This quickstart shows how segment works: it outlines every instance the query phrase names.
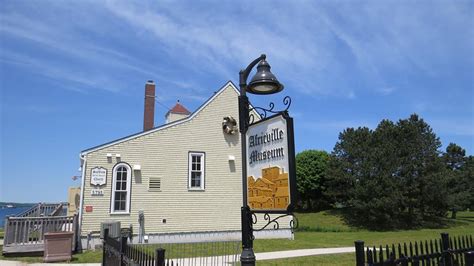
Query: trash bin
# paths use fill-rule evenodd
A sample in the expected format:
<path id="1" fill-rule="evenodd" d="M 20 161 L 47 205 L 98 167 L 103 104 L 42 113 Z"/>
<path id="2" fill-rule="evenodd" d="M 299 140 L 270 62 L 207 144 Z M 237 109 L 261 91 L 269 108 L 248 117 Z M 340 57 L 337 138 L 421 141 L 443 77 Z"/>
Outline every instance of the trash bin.
<path id="1" fill-rule="evenodd" d="M 43 258 L 44 262 L 69 261 L 72 259 L 72 250 L 73 238 L 74 232 L 53 232 L 49 233 L 44 233 L 44 256 Z"/>

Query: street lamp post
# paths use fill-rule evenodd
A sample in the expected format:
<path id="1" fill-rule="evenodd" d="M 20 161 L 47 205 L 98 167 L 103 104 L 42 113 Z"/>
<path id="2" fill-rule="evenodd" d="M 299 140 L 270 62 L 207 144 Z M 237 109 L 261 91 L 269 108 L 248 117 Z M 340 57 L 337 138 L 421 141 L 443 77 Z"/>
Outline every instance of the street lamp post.
<path id="1" fill-rule="evenodd" d="M 246 92 L 262 95 L 277 93 L 283 90 L 283 86 L 270 71 L 270 66 L 266 60 L 266 55 L 262 54 L 260 57 L 254 60 L 244 69 L 239 72 L 239 85 L 240 89 L 239 104 L 239 128 L 241 135 L 242 167 L 242 176 L 243 204 L 241 210 L 242 247 L 241 261 L 241 265 L 255 265 L 255 255 L 253 251 L 253 238 L 252 217 L 252 213 L 248 205 L 247 198 L 247 156 L 246 152 L 247 148 L 246 138 L 246 134 L 249 124 L 249 101 Z M 248 85 L 247 84 L 248 77 L 251 71 L 258 63 L 257 72 Z"/>

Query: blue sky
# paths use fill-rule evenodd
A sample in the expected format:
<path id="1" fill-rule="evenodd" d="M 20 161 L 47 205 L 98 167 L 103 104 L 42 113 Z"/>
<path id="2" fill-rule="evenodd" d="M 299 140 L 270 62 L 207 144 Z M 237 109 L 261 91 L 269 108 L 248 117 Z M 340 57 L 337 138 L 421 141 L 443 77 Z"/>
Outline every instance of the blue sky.
<path id="1" fill-rule="evenodd" d="M 164 105 L 157 105 L 155 124 L 163 124 L 167 107 L 172 107 L 178 98 L 192 112 L 230 79 L 238 85 L 238 71 L 262 53 L 266 53 L 273 72 L 286 87 L 281 94 L 270 97 L 252 96 L 251 101 L 256 105 L 265 105 L 271 100 L 279 104 L 286 94 L 293 98 L 291 113 L 295 118 L 296 150 L 313 149 L 332 150 L 339 134 L 344 128 L 363 126 L 373 128 L 383 119 L 399 120 L 416 112 L 431 125 L 445 147 L 452 141 L 474 154 L 474 6 L 473 1 L 180 1 L 2 1 L 0 8 L 0 102 L 1 106 L 0 201 L 36 202 L 66 200 L 67 186 L 80 185 L 79 181 L 72 181 L 70 176 L 79 175 L 79 152 L 84 149 L 140 131 L 142 127 L 144 83 L 150 79 L 156 81 L 158 100 Z"/>

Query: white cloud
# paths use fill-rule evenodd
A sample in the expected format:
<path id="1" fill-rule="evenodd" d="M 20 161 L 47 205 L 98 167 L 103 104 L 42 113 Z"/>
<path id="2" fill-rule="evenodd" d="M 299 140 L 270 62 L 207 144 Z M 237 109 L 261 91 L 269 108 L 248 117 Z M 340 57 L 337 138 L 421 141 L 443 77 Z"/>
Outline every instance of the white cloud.
<path id="1" fill-rule="evenodd" d="M 22 51 L 15 51 L 15 48 L 3 48 L 0 59 L 5 63 L 24 67 L 35 73 L 57 80 L 68 81 L 72 84 L 62 84 L 62 88 L 85 92 L 90 88 L 95 88 L 107 90 L 111 92 L 117 92 L 124 89 L 109 71 L 97 71 L 97 68 L 109 68 L 138 73 L 152 77 L 161 77 L 157 68 L 144 63 L 124 53 L 102 46 L 97 43 L 90 43 L 73 30 L 59 27 L 52 27 L 48 24 L 22 15 L 14 14 L 4 14 L 0 26 L 0 33 L 4 36 L 12 37 L 35 44 L 38 50 L 34 52 Z M 78 68 L 84 64 L 90 65 L 86 68 Z M 83 88 L 75 85 L 82 85 L 88 88 Z"/>
<path id="2" fill-rule="evenodd" d="M 219 80 L 237 79 L 237 72 L 262 52 L 266 52 L 273 71 L 287 87 L 312 97 L 327 96 L 351 98 L 362 90 L 371 90 L 384 95 L 390 95 L 400 84 L 394 84 L 392 73 L 407 73 L 433 76 L 444 72 L 444 64 L 455 56 L 462 57 L 472 65 L 473 59 L 465 56 L 474 43 L 472 21 L 472 16 L 462 8 L 462 2 L 453 3 L 437 2 L 425 8 L 424 3 L 388 2 L 382 4 L 375 2 L 356 3 L 350 2 L 272 2 L 272 9 L 262 13 L 259 6 L 270 4 L 246 1 L 235 3 L 194 3 L 191 7 L 189 3 L 167 2 L 133 2 L 107 1 L 75 3 L 73 7 L 51 3 L 50 7 L 58 10 L 56 19 L 22 15 L 18 13 L 2 14 L 1 32 L 51 48 L 56 52 L 75 59 L 92 62 L 107 70 L 107 75 L 111 76 L 111 69 L 127 70 L 184 88 L 190 84 L 196 89 L 199 82 L 185 79 L 171 68 L 184 68 L 200 75 L 212 75 Z M 141 51 L 111 49 L 105 40 L 86 39 L 84 32 L 114 37 L 110 42 L 132 43 L 141 42 L 149 57 L 137 56 Z M 69 16 L 85 18 L 81 21 L 68 20 Z M 129 30 L 122 40 L 120 34 L 124 27 Z M 160 61 L 162 51 L 168 54 L 165 62 Z M 363 81 L 357 83 L 350 80 L 351 76 Z M 131 28 L 135 35 L 130 37 Z M 57 21 L 65 22 L 52 25 Z"/>

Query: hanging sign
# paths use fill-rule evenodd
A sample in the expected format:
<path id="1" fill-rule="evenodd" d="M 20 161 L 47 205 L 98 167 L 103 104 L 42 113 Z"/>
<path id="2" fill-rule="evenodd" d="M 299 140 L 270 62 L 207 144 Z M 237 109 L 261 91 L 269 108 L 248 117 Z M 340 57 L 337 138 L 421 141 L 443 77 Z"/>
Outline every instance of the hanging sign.
<path id="1" fill-rule="evenodd" d="M 246 133 L 247 147 L 247 197 L 248 205 L 252 211 L 276 211 L 287 212 L 292 211 L 295 202 L 296 190 L 296 183 L 295 160 L 293 128 L 293 121 L 286 111 L 273 116 L 259 121 L 250 125 Z"/>
<path id="2" fill-rule="evenodd" d="M 107 171 L 105 168 L 101 167 L 96 167 L 91 169 L 91 179 L 90 181 L 91 185 L 98 186 L 105 185 L 106 183 Z"/>

